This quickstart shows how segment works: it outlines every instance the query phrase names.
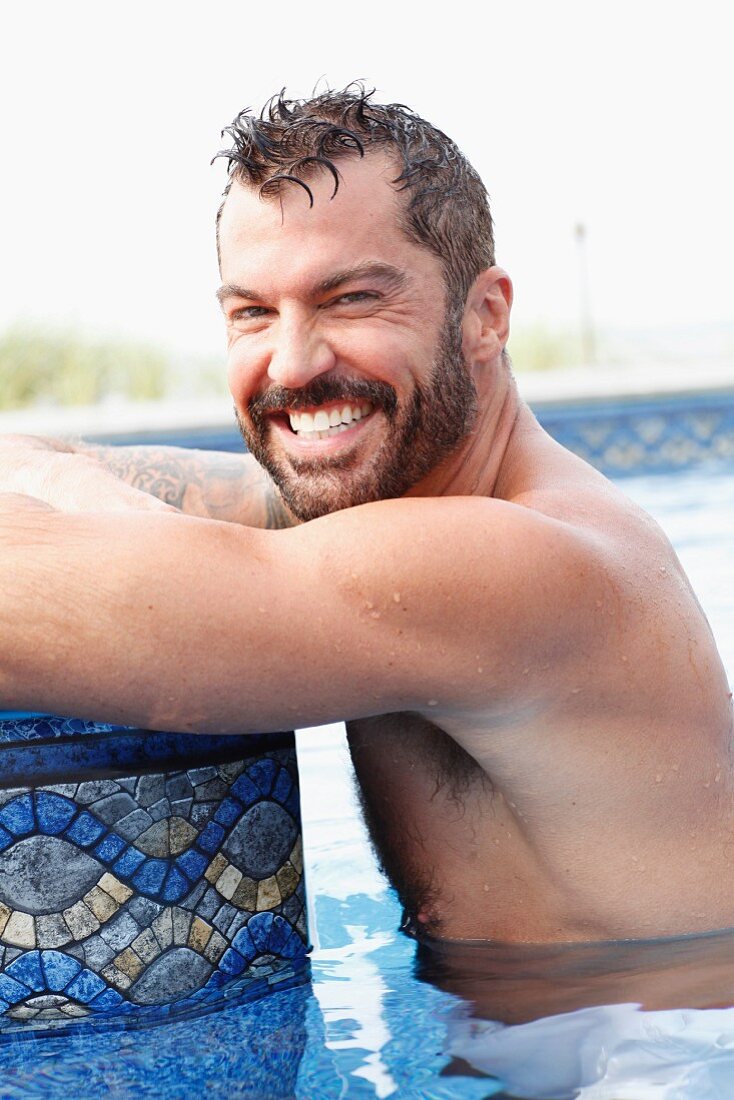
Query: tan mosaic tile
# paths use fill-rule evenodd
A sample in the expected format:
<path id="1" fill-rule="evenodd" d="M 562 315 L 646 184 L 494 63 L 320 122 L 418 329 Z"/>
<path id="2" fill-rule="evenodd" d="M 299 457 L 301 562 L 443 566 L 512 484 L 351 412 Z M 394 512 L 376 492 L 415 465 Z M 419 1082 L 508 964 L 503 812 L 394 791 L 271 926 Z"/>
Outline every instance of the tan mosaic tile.
<path id="1" fill-rule="evenodd" d="M 170 854 L 176 855 L 186 850 L 191 844 L 198 834 L 196 829 L 186 820 L 180 817 L 172 817 L 169 822 L 170 840 Z"/>
<path id="2" fill-rule="evenodd" d="M 125 885 L 109 872 L 107 872 L 99 879 L 98 886 L 113 898 L 121 905 L 132 896 L 133 890 Z"/>
<path id="3" fill-rule="evenodd" d="M 191 948 L 199 953 L 203 953 L 213 931 L 212 927 L 205 922 L 202 918 L 195 916 L 192 922 L 188 939 L 188 944 Z"/>
<path id="4" fill-rule="evenodd" d="M 293 894 L 300 881 L 300 875 L 290 862 L 286 862 L 276 873 L 276 878 L 281 894 L 283 900 L 285 900 Z"/>
<path id="5" fill-rule="evenodd" d="M 269 910 L 280 904 L 282 899 L 275 875 L 270 877 L 261 881 L 258 886 L 257 901 L 256 906 L 258 910 Z"/>
<path id="6" fill-rule="evenodd" d="M 2 937 L 5 942 L 19 947 L 28 947 L 32 948 L 36 946 L 36 939 L 34 919 L 32 915 L 17 910 L 12 912 L 5 926 Z"/>
<path id="7" fill-rule="evenodd" d="M 114 965 L 123 973 L 133 980 L 138 977 L 144 968 L 144 963 L 132 949 L 128 947 L 114 958 Z"/>
<path id="8" fill-rule="evenodd" d="M 244 876 L 239 884 L 231 900 L 232 904 L 243 910 L 250 911 L 254 911 L 257 903 L 258 885 L 253 879 Z"/>
<path id="9" fill-rule="evenodd" d="M 98 886 L 94 886 L 82 899 L 94 915 L 101 923 L 105 923 L 112 916 L 116 913 L 119 908 L 118 902 L 106 892 Z"/>
<path id="10" fill-rule="evenodd" d="M 161 948 L 154 934 L 150 928 L 146 928 L 130 945 L 145 964 L 149 963 L 161 954 Z"/>
<path id="11" fill-rule="evenodd" d="M 303 854 L 301 837 L 299 836 L 296 840 L 292 851 L 290 855 L 290 861 L 300 875 L 303 871 Z"/>
<path id="12" fill-rule="evenodd" d="M 237 868 L 230 864 L 224 870 L 216 881 L 216 888 L 223 897 L 227 900 L 231 900 L 237 887 L 244 876 Z"/>
<path id="13" fill-rule="evenodd" d="M 219 852 L 211 862 L 204 873 L 204 876 L 213 886 L 221 874 L 228 865 L 227 859 Z"/>

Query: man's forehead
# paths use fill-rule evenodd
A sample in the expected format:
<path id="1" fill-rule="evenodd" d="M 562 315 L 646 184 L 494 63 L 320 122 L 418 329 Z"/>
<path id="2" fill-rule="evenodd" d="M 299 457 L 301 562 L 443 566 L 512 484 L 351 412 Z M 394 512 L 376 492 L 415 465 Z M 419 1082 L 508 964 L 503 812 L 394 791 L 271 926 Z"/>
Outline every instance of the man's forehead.
<path id="1" fill-rule="evenodd" d="M 252 187 L 235 179 L 223 206 L 220 222 L 220 240 L 257 237 L 288 228 L 320 233 L 330 230 L 356 228 L 355 220 L 362 224 L 377 223 L 398 229 L 403 199 L 393 182 L 398 174 L 394 161 L 382 152 L 371 152 L 363 158 L 347 157 L 336 160 L 334 164 L 339 176 L 339 185 L 335 193 L 335 180 L 331 171 L 319 167 L 300 176 L 310 192 L 296 182 L 284 181 L 277 190 L 261 195 L 259 186 Z"/>

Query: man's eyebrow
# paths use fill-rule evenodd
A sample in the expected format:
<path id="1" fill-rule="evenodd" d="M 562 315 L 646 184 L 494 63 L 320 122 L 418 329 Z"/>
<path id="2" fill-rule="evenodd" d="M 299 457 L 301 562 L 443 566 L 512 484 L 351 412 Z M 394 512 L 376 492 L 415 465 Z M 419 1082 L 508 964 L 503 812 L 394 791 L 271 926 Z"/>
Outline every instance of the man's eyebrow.
<path id="1" fill-rule="evenodd" d="M 392 290 L 399 290 L 404 288 L 409 281 L 406 273 L 391 265 L 383 262 L 373 261 L 356 265 L 338 272 L 318 282 L 313 289 L 315 295 L 324 294 L 334 290 L 349 282 L 365 279 L 375 279 Z"/>
<path id="2" fill-rule="evenodd" d="M 323 295 L 337 289 L 344 284 L 364 279 L 372 279 L 378 281 L 389 289 L 396 291 L 404 288 L 410 282 L 407 273 L 385 262 L 374 261 L 360 264 L 339 271 L 316 283 L 312 288 L 313 296 Z M 216 296 L 220 304 L 230 297 L 236 297 L 256 301 L 262 300 L 262 294 L 235 284 L 226 284 L 217 289 Z"/>

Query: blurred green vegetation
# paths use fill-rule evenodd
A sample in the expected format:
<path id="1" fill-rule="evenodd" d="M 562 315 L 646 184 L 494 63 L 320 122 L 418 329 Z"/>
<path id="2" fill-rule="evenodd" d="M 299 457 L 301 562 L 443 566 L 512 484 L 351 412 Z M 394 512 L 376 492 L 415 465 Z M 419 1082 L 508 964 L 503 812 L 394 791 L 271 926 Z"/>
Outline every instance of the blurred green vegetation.
<path id="1" fill-rule="evenodd" d="M 173 381 L 173 366 L 169 356 L 154 348 L 136 343 L 109 339 L 93 340 L 76 333 L 42 329 L 34 326 L 15 326 L 0 336 L 0 409 L 20 408 L 40 403 L 63 406 L 93 404 L 112 394 L 134 400 L 153 400 L 164 396 Z"/>
<path id="2" fill-rule="evenodd" d="M 540 324 L 535 324 L 512 329 L 507 349 L 511 357 L 514 369 L 518 371 L 540 371 L 581 365 L 582 359 L 581 343 L 578 334 L 572 330 L 553 328 Z"/>

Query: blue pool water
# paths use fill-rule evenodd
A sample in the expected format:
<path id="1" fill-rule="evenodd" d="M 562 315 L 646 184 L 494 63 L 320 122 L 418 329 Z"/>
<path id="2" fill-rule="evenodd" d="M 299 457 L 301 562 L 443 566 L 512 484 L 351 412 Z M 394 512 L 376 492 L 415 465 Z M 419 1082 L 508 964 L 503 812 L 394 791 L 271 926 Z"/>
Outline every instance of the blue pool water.
<path id="1" fill-rule="evenodd" d="M 467 1004 L 416 973 L 416 944 L 398 931 L 401 913 L 397 901 L 375 863 L 357 810 L 342 726 L 303 731 L 298 736 L 313 954 L 309 972 L 286 988 L 255 1000 L 224 1002 L 207 1015 L 140 1030 L 120 1029 L 115 1025 L 70 1029 L 55 1037 L 19 1032 L 0 1042 L 0 1097 L 150 1097 L 172 1100 L 206 1093 L 210 1098 L 399 1098 L 562 1097 L 596 1100 L 727 1100 L 734 1096 L 734 1008 L 684 1014 L 639 1013 L 632 1009 L 591 1009 L 569 1020 L 539 1019 L 525 1029 L 472 1022 Z M 660 521 L 672 538 L 710 620 L 730 676 L 734 680 L 734 468 L 626 478 L 622 487 Z"/>

